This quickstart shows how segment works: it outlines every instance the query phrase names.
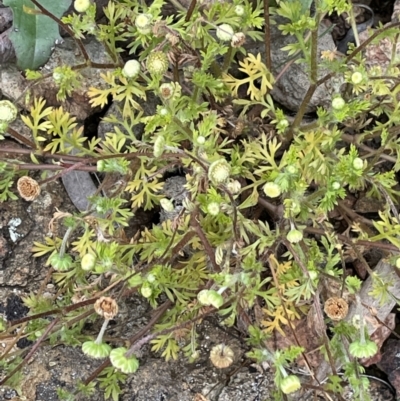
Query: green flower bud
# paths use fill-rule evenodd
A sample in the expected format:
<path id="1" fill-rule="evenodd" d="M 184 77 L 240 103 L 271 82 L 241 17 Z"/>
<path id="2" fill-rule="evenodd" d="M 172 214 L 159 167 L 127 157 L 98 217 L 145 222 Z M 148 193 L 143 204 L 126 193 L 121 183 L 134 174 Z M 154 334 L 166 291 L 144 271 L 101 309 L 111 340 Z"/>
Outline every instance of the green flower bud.
<path id="1" fill-rule="evenodd" d="M 162 116 L 167 116 L 169 113 L 167 109 L 166 108 L 163 108 L 159 109 L 159 114 Z"/>
<path id="2" fill-rule="evenodd" d="M 332 185 L 332 189 L 336 190 L 340 189 L 341 185 L 339 182 L 333 182 Z"/>
<path id="3" fill-rule="evenodd" d="M 96 165 L 97 169 L 97 171 L 101 172 L 104 171 L 106 165 L 105 160 L 98 160 Z"/>
<path id="4" fill-rule="evenodd" d="M 18 112 L 18 111 L 15 105 L 11 102 L 7 100 L 3 100 L 1 101 L 0 102 L 0 122 L 9 123 L 10 123 L 16 119 Z"/>
<path id="5" fill-rule="evenodd" d="M 293 375 L 289 375 L 284 378 L 281 382 L 280 386 L 281 390 L 284 394 L 290 394 L 294 392 L 295 392 L 301 388 L 301 384 L 300 380 L 297 376 Z"/>
<path id="6" fill-rule="evenodd" d="M 90 1 L 88 0 L 75 0 L 74 3 L 74 7 L 77 12 L 82 13 L 86 11 L 89 7 L 90 5 Z"/>
<path id="7" fill-rule="evenodd" d="M 153 153 L 155 157 L 160 157 L 163 153 L 165 149 L 165 139 L 163 135 L 158 135 L 153 146 Z"/>
<path id="8" fill-rule="evenodd" d="M 141 68 L 140 64 L 137 60 L 133 60 L 133 59 L 127 61 L 124 66 L 122 72 L 123 75 L 128 78 L 132 78 L 136 77 L 139 73 Z"/>
<path id="9" fill-rule="evenodd" d="M 197 298 L 198 300 L 202 305 L 209 306 L 211 305 L 217 309 L 224 304 L 223 296 L 216 291 L 214 290 L 203 290 L 198 293 Z"/>
<path id="10" fill-rule="evenodd" d="M 356 85 L 361 83 L 363 80 L 363 75 L 359 72 L 354 72 L 351 77 L 351 79 L 352 83 Z"/>
<path id="11" fill-rule="evenodd" d="M 400 269 L 400 257 L 396 259 L 396 266 L 399 270 Z"/>
<path id="12" fill-rule="evenodd" d="M 344 99 L 342 97 L 338 96 L 339 97 L 335 97 L 332 101 L 332 108 L 336 110 L 340 110 L 344 108 L 345 104 L 346 104 Z"/>
<path id="13" fill-rule="evenodd" d="M 362 159 L 357 157 L 353 161 L 353 168 L 357 170 L 359 170 L 363 169 L 364 165 L 364 163 Z"/>
<path id="14" fill-rule="evenodd" d="M 110 352 L 110 358 L 111 364 L 122 372 L 126 374 L 133 373 L 137 370 L 139 366 L 139 362 L 135 356 L 126 357 L 125 355 L 127 351 L 127 349 L 123 347 L 118 348 L 114 349 Z"/>
<path id="15" fill-rule="evenodd" d="M 147 58 L 146 64 L 147 68 L 151 75 L 162 75 L 168 70 L 168 66 L 169 64 L 168 59 L 165 53 L 161 51 L 156 51 L 151 53 L 150 53 Z"/>
<path id="16" fill-rule="evenodd" d="M 94 254 L 88 253 L 84 255 L 81 260 L 81 268 L 86 271 L 89 271 L 93 269 L 96 263 L 96 257 Z"/>
<path id="17" fill-rule="evenodd" d="M 56 84 L 59 85 L 62 83 L 63 79 L 63 74 L 59 72 L 55 71 L 52 76 L 53 76 L 53 79 Z"/>
<path id="18" fill-rule="evenodd" d="M 147 34 L 151 32 L 151 29 L 152 15 L 148 14 L 140 14 L 136 17 L 135 21 L 135 25 L 140 33 L 143 34 Z"/>
<path id="19" fill-rule="evenodd" d="M 241 5 L 236 5 L 234 11 L 235 9 L 235 14 L 238 16 L 243 16 L 245 11 L 244 7 Z"/>
<path id="20" fill-rule="evenodd" d="M 279 197 L 281 193 L 281 189 L 278 184 L 271 182 L 267 182 L 264 186 L 263 188 L 264 192 L 268 197 L 273 198 Z"/>
<path id="21" fill-rule="evenodd" d="M 111 348 L 108 344 L 104 343 L 97 344 L 95 341 L 87 341 L 82 344 L 82 349 L 83 353 L 91 357 L 96 359 L 100 359 L 108 357 L 110 353 L 111 349 Z"/>
<path id="22" fill-rule="evenodd" d="M 206 138 L 203 136 L 198 136 L 196 140 L 197 144 L 200 145 L 204 145 L 205 141 L 206 143 Z"/>
<path id="23" fill-rule="evenodd" d="M 296 243 L 300 242 L 303 238 L 303 236 L 302 232 L 296 229 L 291 229 L 287 235 L 287 240 L 291 243 Z"/>
<path id="24" fill-rule="evenodd" d="M 64 271 L 70 269 L 72 265 L 72 259 L 70 255 L 65 254 L 62 256 L 59 255 L 59 253 L 55 253 L 50 257 L 49 261 L 50 265 L 56 270 L 60 271 Z"/>
<path id="25" fill-rule="evenodd" d="M 230 173 L 231 168 L 227 161 L 224 159 L 220 159 L 215 161 L 210 165 L 208 172 L 208 176 L 211 181 L 218 185 L 224 183 L 228 180 Z"/>
<path id="26" fill-rule="evenodd" d="M 295 166 L 291 165 L 289 165 L 286 169 L 286 171 L 290 174 L 296 174 L 297 172 L 297 168 Z"/>
<path id="27" fill-rule="evenodd" d="M 289 121 L 287 119 L 283 119 L 279 121 L 277 125 L 278 130 L 282 130 L 282 131 L 286 129 L 289 125 Z"/>
<path id="28" fill-rule="evenodd" d="M 372 341 L 368 340 L 364 342 L 364 343 L 359 340 L 350 344 L 349 349 L 350 354 L 357 358 L 369 358 L 375 355 L 378 351 L 378 347 L 376 343 Z"/>
<path id="29" fill-rule="evenodd" d="M 216 202 L 212 202 L 207 205 L 207 211 L 210 215 L 215 216 L 217 216 L 218 215 L 220 211 L 220 207 L 218 203 Z"/>
<path id="30" fill-rule="evenodd" d="M 0 121 L 0 134 L 5 133 L 7 131 L 8 127 L 9 124 L 6 122 Z M 0 139 L 2 139 L 5 137 L 1 137 L 0 135 Z"/>
<path id="31" fill-rule="evenodd" d="M 228 24 L 222 24 L 218 26 L 216 32 L 216 36 L 222 41 L 231 41 L 233 34 L 234 36 L 234 31 L 232 27 Z"/>
<path id="32" fill-rule="evenodd" d="M 151 287 L 149 283 L 148 282 L 144 282 L 141 288 L 141 293 L 144 298 L 149 298 L 152 294 L 153 292 Z"/>

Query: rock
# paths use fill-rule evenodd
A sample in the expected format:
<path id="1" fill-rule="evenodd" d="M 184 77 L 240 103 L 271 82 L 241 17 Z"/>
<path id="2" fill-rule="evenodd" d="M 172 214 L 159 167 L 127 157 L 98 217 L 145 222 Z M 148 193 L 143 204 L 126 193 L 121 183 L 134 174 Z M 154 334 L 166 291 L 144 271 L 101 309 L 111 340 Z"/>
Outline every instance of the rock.
<path id="1" fill-rule="evenodd" d="M 308 66 L 305 62 L 299 63 L 292 62 L 290 65 L 279 78 L 275 84 L 271 94 L 273 99 L 290 110 L 297 112 L 310 85 Z M 274 76 L 277 77 L 291 60 L 286 51 L 280 50 L 285 46 L 298 40 L 292 35 L 283 35 L 278 28 L 279 24 L 284 24 L 288 21 L 280 17 L 274 17 L 275 25 L 271 25 L 271 47 L 272 71 Z M 308 105 L 306 111 L 311 112 L 315 111 L 318 106 L 325 107 L 330 107 L 332 95 L 336 93 L 340 93 L 340 87 L 343 83 L 342 79 L 332 78 L 323 85 L 317 88 Z M 330 33 L 326 32 L 327 28 L 321 24 L 318 32 L 319 36 L 318 55 L 318 61 L 320 60 L 321 52 L 335 49 L 335 45 Z M 254 54 L 261 53 L 261 58 L 265 60 L 265 50 L 264 43 L 253 43 L 246 45 L 248 51 Z M 318 67 L 318 78 L 322 78 L 330 72 L 325 68 Z"/>
<path id="2" fill-rule="evenodd" d="M 34 83 L 25 79 L 15 65 L 0 65 L 0 86 L 5 97 L 6 97 L 24 109 L 29 109 L 32 103 L 34 97 L 43 97 L 46 101 L 46 105 L 56 107 L 63 106 L 64 110 L 69 112 L 76 117 L 78 121 L 83 121 L 97 110 L 91 107 L 87 93 L 89 87 L 95 87 L 101 89 L 106 87 L 105 82 L 101 79 L 100 74 L 105 74 L 108 69 L 90 68 L 85 68 L 80 71 L 83 76 L 81 83 L 63 103 L 56 99 L 58 89 L 52 77 L 52 72 L 55 67 L 67 65 L 72 66 L 84 63 L 84 59 L 79 50 L 75 41 L 70 38 L 66 38 L 63 43 L 57 44 L 52 54 L 50 59 L 42 69 L 44 75 L 51 73 L 49 77 Z M 108 64 L 113 63 L 104 46 L 93 37 L 91 37 L 84 42 L 85 48 L 92 62 L 103 64 Z M 26 103 L 26 96 L 29 90 L 29 101 Z"/>
<path id="3" fill-rule="evenodd" d="M 305 63 L 299 63 L 292 62 L 290 66 L 277 81 L 271 94 L 275 100 L 283 105 L 290 110 L 297 111 L 299 108 L 310 85 L 309 74 L 309 66 Z M 271 42 L 273 46 L 271 50 L 272 66 L 272 70 L 275 77 L 279 75 L 284 67 L 287 65 L 289 57 L 287 52 L 280 50 L 285 46 L 298 40 L 292 35 L 283 35 L 278 28 L 279 24 L 285 23 L 283 19 L 277 19 L 277 25 L 271 25 Z M 307 107 L 307 112 L 311 112 L 316 110 L 318 106 L 329 107 L 331 103 L 332 94 L 339 93 L 342 82 L 331 79 L 325 84 L 317 88 Z M 322 25 L 319 26 L 318 36 L 324 35 L 319 38 L 318 51 L 318 60 L 320 60 L 321 52 L 335 49 L 335 45 L 331 36 L 329 33 L 322 34 L 328 30 Z M 325 68 L 319 67 L 318 74 L 319 79 L 331 72 Z"/>

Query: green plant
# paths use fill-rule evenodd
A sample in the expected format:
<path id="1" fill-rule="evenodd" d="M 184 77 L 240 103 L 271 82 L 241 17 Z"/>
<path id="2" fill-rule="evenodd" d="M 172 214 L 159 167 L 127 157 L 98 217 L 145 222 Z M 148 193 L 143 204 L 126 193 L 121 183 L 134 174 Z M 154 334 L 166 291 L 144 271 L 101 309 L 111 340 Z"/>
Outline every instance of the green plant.
<path id="1" fill-rule="evenodd" d="M 284 48 L 295 61 L 306 63 L 311 86 L 292 122 L 276 104 L 269 93 L 277 81 L 271 71 L 268 42 L 265 55 L 248 53 L 242 39 L 263 40 L 263 4 L 248 1 L 216 2 L 200 6 L 194 0 L 189 10 L 179 10 L 173 15 L 162 15 L 163 0 L 155 0 L 149 7 L 135 0 L 110 1 L 105 10 L 108 24 L 96 24 L 94 4 L 82 14 L 63 17 L 59 23 L 73 34 L 85 58 L 84 65 L 59 67 L 51 73 L 59 88 L 59 101 L 71 96 L 82 78 L 80 70 L 92 64 L 81 40 L 90 33 L 105 44 L 116 65 L 97 65 L 109 70 L 101 75 L 105 87 L 89 89 L 88 96 L 93 107 L 105 107 L 110 97 L 120 106 L 122 117 L 110 116 L 105 119 L 115 127 L 102 139 L 85 139 L 81 124 L 62 107 L 47 107 L 44 99 L 34 99 L 28 114 L 20 116 L 32 133 L 29 152 L 33 163 L 24 163 L 10 158 L 0 163 L 0 200 L 14 199 L 13 180 L 29 171 L 42 170 L 42 180 L 53 180 L 71 169 L 120 175 L 123 185 L 108 196 L 92 196 L 89 214 L 76 213 L 56 216 L 65 224 L 63 238 L 48 238 L 32 247 L 36 257 L 46 256 L 63 299 L 51 304 L 40 295 L 32 294 L 24 300 L 32 312 L 25 333 L 53 343 L 59 341 L 80 346 L 87 355 L 109 359 L 102 372 L 82 383 L 78 391 L 93 392 L 92 381 L 97 379 L 107 398 L 117 399 L 124 376 L 140 368 L 139 349 L 148 342 L 167 359 L 176 359 L 181 351 L 191 362 L 199 356 L 197 325 L 206 315 L 216 314 L 226 326 L 232 326 L 242 315 L 248 323 L 249 358 L 274 365 L 278 399 L 308 384 L 286 371 L 305 351 L 296 343 L 283 351 L 268 350 L 264 341 L 274 330 L 284 335 L 294 329 L 292 324 L 310 312 L 311 305 L 319 305 L 319 295 L 328 282 L 338 283 L 339 293 L 348 292 L 357 298 L 361 287 L 360 279 L 346 275 L 343 249 L 347 247 L 362 256 L 362 247 L 384 247 L 398 261 L 400 221 L 395 203 L 399 195 L 394 174 L 400 169 L 398 131 L 397 65 L 394 57 L 385 68 L 366 67 L 360 48 L 341 58 L 326 50 L 318 59 L 318 25 L 324 14 L 349 10 L 348 2 L 315 1 L 316 13 L 310 16 L 310 1 L 279 1 L 272 14 L 287 18 L 279 27 L 282 33 L 295 35 L 297 42 Z M 152 334 L 139 333 L 125 347 L 113 348 L 102 341 L 106 323 L 95 341 L 82 332 L 88 309 L 94 304 L 105 280 L 108 294 L 123 302 L 125 290 L 135 291 L 160 312 L 152 323 Z M 375 355 L 378 347 L 368 337 L 362 315 L 359 329 L 352 323 L 323 319 L 321 306 L 317 315 L 323 342 L 319 348 L 336 372 L 336 362 L 344 366 L 344 377 L 356 391 L 356 399 L 362 399 L 366 385 L 358 358 Z M 123 230 L 139 209 L 174 211 L 174 203 L 163 194 L 165 172 L 175 168 L 185 173 L 185 198 L 173 218 L 143 229 L 127 242 Z M 333 76 L 343 77 L 348 89 L 333 95 L 331 109 L 317 109 L 317 119 L 311 124 L 300 124 L 314 90 Z M 349 193 L 362 192 L 385 201 L 386 206 L 375 219 L 364 218 L 341 202 Z M 391 281 L 373 273 L 375 297 L 383 301 L 390 296 Z M 398 36 L 399 22 L 378 30 L 368 41 L 383 35 L 394 45 Z M 154 115 L 143 115 L 141 104 L 151 92 L 160 100 Z M 342 215 L 352 236 L 344 235 L 333 225 L 330 215 L 334 210 Z M 342 392 L 338 376 L 333 374 L 322 391 Z M 235 55 L 243 54 L 239 76 L 232 71 Z M 261 305 L 262 318 L 255 321 L 247 311 Z M 255 132 L 254 109 L 264 128 L 268 124 L 266 132 Z M 43 316 L 61 315 L 51 328 Z M 71 304 L 76 291 L 89 301 Z M 386 172 L 378 169 L 383 159 L 393 167 Z M 321 66 L 328 67 L 331 73 L 318 79 Z M 120 54 L 126 49 L 135 60 L 122 60 Z M 380 147 L 374 150 L 368 141 L 378 139 Z M 140 137 L 133 128 L 141 123 L 144 127 Z M 15 322 L 5 330 L 12 331 L 23 322 Z M 63 159 L 63 165 L 52 165 L 48 161 Z M 43 77 L 30 71 L 30 78 L 39 80 Z M 59 173 L 51 178 L 48 172 L 56 168 Z M 74 396 L 60 391 L 65 400 Z M 333 334 L 327 337 L 327 321 Z M 16 132 L 5 127 L 12 137 Z M 8 149 L 8 155 L 20 150 Z"/>

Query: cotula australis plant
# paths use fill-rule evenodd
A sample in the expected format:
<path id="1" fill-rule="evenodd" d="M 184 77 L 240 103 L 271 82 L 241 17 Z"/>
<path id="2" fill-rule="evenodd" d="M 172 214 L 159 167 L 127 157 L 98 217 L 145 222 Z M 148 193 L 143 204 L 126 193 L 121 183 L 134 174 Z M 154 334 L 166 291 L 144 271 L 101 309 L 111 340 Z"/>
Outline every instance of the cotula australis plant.
<path id="1" fill-rule="evenodd" d="M 53 270 L 52 277 L 64 299 L 52 302 L 42 296 L 31 294 L 23 300 L 32 312 L 29 318 L 2 326 L 9 333 L 27 321 L 23 334 L 39 343 L 46 341 L 82 346 L 83 352 L 95 358 L 109 358 L 102 368 L 76 388 L 85 394 L 93 392 L 96 379 L 109 398 L 117 399 L 124 376 L 140 369 L 139 350 L 147 342 L 166 359 L 176 359 L 181 352 L 191 362 L 199 357 L 197 333 L 202 318 L 214 313 L 226 327 L 234 325 L 238 318 L 246 321 L 250 357 L 261 363 L 267 361 L 275 368 L 276 399 L 308 386 L 307 380 L 287 372 L 291 364 L 305 351 L 297 343 L 284 350 L 268 350 L 264 341 L 275 329 L 285 336 L 295 321 L 305 316 L 327 282 L 339 283 L 340 293 L 352 293 L 356 303 L 361 283 L 356 277 L 344 277 L 344 247 L 384 247 L 395 265 L 400 245 L 397 235 L 400 222 L 394 202 L 397 196 L 395 174 L 399 168 L 397 130 L 397 67 L 394 56 L 386 68 L 365 66 L 361 48 L 351 49 L 348 56 L 326 51 L 318 55 L 318 24 L 327 13 L 350 11 L 349 2 L 318 0 L 311 16 L 307 1 L 280 1 L 271 11 L 267 2 L 202 2 L 193 0 L 188 9 L 175 2 L 176 12 L 163 15 L 164 0 L 153 1 L 149 6 L 134 0 L 110 1 L 104 11 L 108 22 L 99 25 L 95 20 L 95 5 L 83 0 L 75 0 L 76 13 L 58 20 L 84 49 L 82 39 L 91 35 L 104 44 L 116 62 L 101 75 L 105 87 L 89 89 L 88 96 L 93 107 L 104 107 L 111 97 L 120 107 L 122 115 L 104 118 L 115 127 L 103 138 L 87 140 L 75 118 L 62 107 L 48 107 L 44 99 L 34 99 L 28 114 L 20 116 L 32 133 L 29 152 L 34 163 L 26 164 L 10 159 L 0 162 L 1 201 L 16 198 L 13 181 L 35 170 L 42 171 L 40 185 L 72 169 L 120 175 L 120 186 L 107 196 L 93 195 L 88 213 L 56 214 L 66 227 L 62 238 L 55 236 L 33 245 L 34 256 L 45 257 Z M 307 65 L 311 84 L 296 116 L 291 120 L 275 103 L 270 94 L 276 80 L 271 71 L 269 23 L 275 13 L 287 19 L 279 28 L 283 34 L 296 34 L 297 42 L 286 47 L 289 56 Z M 366 333 L 362 315 L 358 329 L 352 322 L 338 321 L 336 308 L 351 301 L 339 299 L 324 307 L 328 317 L 317 322 L 326 330 L 327 322 L 333 326 L 331 339 L 323 334 L 323 350 L 331 364 L 345 366 L 344 376 L 355 389 L 358 399 L 364 399 L 366 384 L 357 358 L 371 356 L 378 350 Z M 109 320 L 114 318 L 126 293 L 136 292 L 158 311 L 143 332 L 133 333 L 126 347 L 114 347 L 102 340 Z M 175 209 L 174 200 L 163 195 L 164 173 L 172 169 L 182 171 L 186 179 L 182 206 L 171 218 L 143 230 L 133 238 L 125 238 L 124 229 L 138 210 L 158 210 L 159 205 L 171 214 Z M 371 197 L 383 198 L 387 205 L 375 220 L 367 220 L 372 229 L 365 230 L 356 211 L 341 208 L 353 237 L 338 233 L 328 216 L 348 194 L 363 190 Z M 342 76 L 347 88 L 332 95 L 332 107 L 318 110 L 314 123 L 300 124 L 314 90 L 332 76 Z M 52 73 L 62 102 L 81 81 L 80 70 L 92 64 L 86 53 L 83 65 L 57 67 Z M 96 339 L 88 340 L 82 329 L 93 305 L 105 321 Z M 11 101 L 0 103 L 0 130 L 12 136 L 18 134 L 8 126 L 18 113 Z M 227 368 L 235 358 L 232 349 L 221 343 L 212 353 L 213 365 Z M 151 92 L 160 99 L 154 115 L 143 115 L 141 104 Z M 399 23 L 377 30 L 369 42 L 383 34 L 395 43 Z M 389 295 L 384 276 L 374 275 L 376 296 L 383 297 Z M 265 41 L 265 55 L 248 53 L 245 41 Z M 338 377 L 333 375 L 321 391 L 342 392 Z M 9 382 L 18 370 L 13 361 L 1 383 Z M 250 311 L 256 304 L 262 308 L 262 318 L 252 319 Z M 318 71 L 322 65 L 330 69 L 329 75 L 319 78 Z M 380 147 L 374 150 L 367 143 L 372 138 L 379 139 Z M 28 70 L 27 76 L 40 81 L 42 74 Z M 384 171 L 377 169 L 383 159 L 392 167 Z M 61 399 L 73 399 L 74 395 L 60 389 Z M 60 314 L 50 325 L 44 316 Z M 140 137 L 133 128 L 141 123 L 144 127 Z M 259 131 L 252 111 L 259 110 Z M 234 74 L 232 67 L 237 63 L 241 75 Z M 84 300 L 74 304 L 78 292 Z"/>

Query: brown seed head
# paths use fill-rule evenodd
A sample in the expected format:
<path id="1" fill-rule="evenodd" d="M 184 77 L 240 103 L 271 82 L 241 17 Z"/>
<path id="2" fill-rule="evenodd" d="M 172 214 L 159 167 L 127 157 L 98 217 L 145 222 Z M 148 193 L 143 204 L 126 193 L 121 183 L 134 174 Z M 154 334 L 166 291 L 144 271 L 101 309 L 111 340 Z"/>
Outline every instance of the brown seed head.
<path id="1" fill-rule="evenodd" d="M 245 42 L 246 41 L 246 37 L 244 33 L 242 32 L 238 32 L 232 36 L 231 42 L 231 46 L 234 47 L 238 47 L 242 46 Z"/>
<path id="2" fill-rule="evenodd" d="M 347 316 L 348 310 L 348 304 L 343 298 L 335 297 L 331 297 L 326 301 L 324 306 L 324 310 L 328 317 L 329 317 L 333 320 L 338 321 L 343 319 Z"/>
<path id="3" fill-rule="evenodd" d="M 108 320 L 112 319 L 117 315 L 118 311 L 118 307 L 117 302 L 113 299 L 109 297 L 101 297 L 95 302 L 94 307 L 96 313 Z"/>
<path id="4" fill-rule="evenodd" d="M 40 193 L 40 187 L 37 181 L 33 179 L 28 176 L 22 176 L 17 182 L 17 187 L 19 194 L 24 200 L 28 201 L 32 201 L 37 198 Z"/>
<path id="5" fill-rule="evenodd" d="M 233 363 L 234 357 L 234 353 L 232 349 L 224 344 L 218 344 L 211 349 L 210 355 L 210 359 L 214 366 L 218 368 L 224 368 L 228 367 Z"/>

